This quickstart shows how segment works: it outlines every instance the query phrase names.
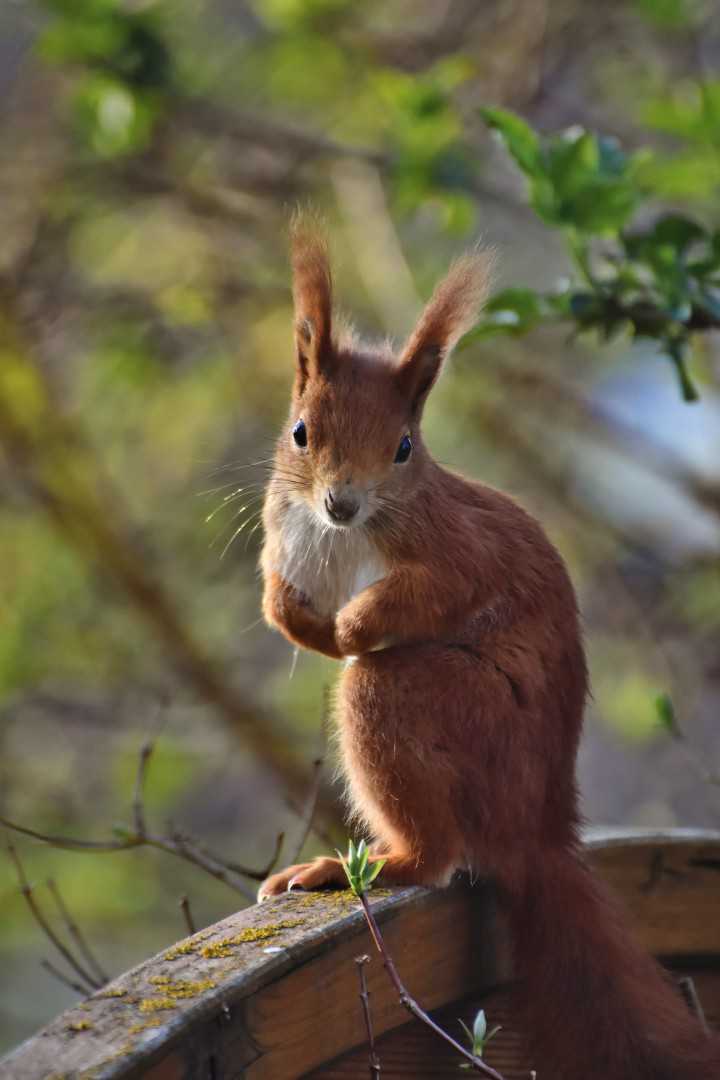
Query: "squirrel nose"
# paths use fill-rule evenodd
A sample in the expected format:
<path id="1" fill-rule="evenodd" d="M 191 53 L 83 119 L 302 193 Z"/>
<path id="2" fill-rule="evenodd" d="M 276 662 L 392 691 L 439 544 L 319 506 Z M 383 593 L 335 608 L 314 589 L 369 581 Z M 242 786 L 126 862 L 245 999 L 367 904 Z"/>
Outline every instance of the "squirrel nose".
<path id="1" fill-rule="evenodd" d="M 329 516 L 335 521 L 341 523 L 348 523 L 354 518 L 359 508 L 359 504 L 356 498 L 351 494 L 347 492 L 337 493 L 333 493 L 332 489 L 328 489 L 324 501 L 325 508 Z"/>

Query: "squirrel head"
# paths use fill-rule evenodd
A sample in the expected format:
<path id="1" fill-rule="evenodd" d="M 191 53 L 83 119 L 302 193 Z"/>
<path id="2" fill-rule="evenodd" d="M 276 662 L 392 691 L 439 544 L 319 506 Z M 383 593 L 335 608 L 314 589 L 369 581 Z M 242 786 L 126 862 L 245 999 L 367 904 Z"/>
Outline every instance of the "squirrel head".
<path id="1" fill-rule="evenodd" d="M 417 483 L 429 459 L 419 434 L 423 405 L 453 346 L 474 323 L 488 287 L 490 257 L 487 252 L 473 252 L 458 259 L 436 289 L 401 352 L 363 346 L 350 335 L 339 337 L 333 333 L 332 284 L 327 242 L 322 228 L 314 217 L 305 213 L 294 216 L 291 229 L 296 373 L 289 419 L 278 444 L 274 476 L 292 502 L 304 500 L 324 524 L 341 529 L 363 526 L 375 518 L 388 520 L 402 513 L 402 500 Z"/>

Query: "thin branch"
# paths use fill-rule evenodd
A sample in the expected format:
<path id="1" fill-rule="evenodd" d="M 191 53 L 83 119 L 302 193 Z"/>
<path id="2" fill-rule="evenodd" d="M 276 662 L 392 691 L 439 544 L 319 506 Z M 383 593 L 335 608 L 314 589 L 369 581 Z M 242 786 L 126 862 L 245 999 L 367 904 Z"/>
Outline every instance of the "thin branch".
<path id="1" fill-rule="evenodd" d="M 138 836 L 144 836 L 146 832 L 146 826 L 144 806 L 144 789 L 148 765 L 155 748 L 155 739 L 147 739 L 140 748 L 139 758 L 134 791 L 132 808 L 135 831 Z"/>
<path id="2" fill-rule="evenodd" d="M 177 832 L 170 838 L 147 833 L 141 836 L 128 831 L 121 839 L 104 841 L 91 841 L 74 838 L 58 837 L 21 826 L 7 819 L 0 817 L 0 824 L 11 830 L 38 840 L 55 848 L 86 853 L 111 853 L 129 850 L 144 846 L 154 847 L 197 866 L 244 896 L 249 900 L 254 901 L 254 893 L 240 881 L 235 879 L 235 874 L 219 861 L 206 855 L 195 846 L 192 841 Z"/>
<path id="3" fill-rule="evenodd" d="M 259 869 L 252 869 L 240 863 L 228 860 L 215 854 L 203 845 L 199 844 L 190 838 L 186 837 L 198 852 L 235 873 L 255 881 L 264 881 L 274 869 L 278 861 L 285 836 L 284 832 L 279 832 L 276 837 L 273 851 L 266 865 Z"/>
<path id="4" fill-rule="evenodd" d="M 226 860 L 205 848 L 191 837 L 173 828 L 168 835 L 157 835 L 148 831 L 144 801 L 144 791 L 149 763 L 155 748 L 155 736 L 145 740 L 140 749 L 132 802 L 133 829 L 117 829 L 117 840 L 95 841 L 51 835 L 18 824 L 0 816 L 0 824 L 11 830 L 59 849 L 90 853 L 112 853 L 129 850 L 144 846 L 152 847 L 193 864 L 242 895 L 252 903 L 255 899 L 254 890 L 248 888 L 241 879 L 245 877 L 255 881 L 264 881 L 276 865 L 284 839 L 283 832 L 277 835 L 273 852 L 266 866 L 256 869 Z M 58 893 L 55 900 L 73 936 L 79 934 L 64 906 Z M 98 965 L 85 954 L 86 944 L 77 942 L 92 966 Z M 108 980 L 103 973 L 103 982 Z"/>
<path id="5" fill-rule="evenodd" d="M 301 852 L 313 828 L 313 823 L 322 781 L 323 758 L 318 758 L 313 763 L 313 776 L 309 795 L 302 816 L 302 828 L 287 859 L 288 864 L 292 865 L 298 862 Z"/>
<path id="6" fill-rule="evenodd" d="M 284 841 L 285 837 L 284 832 L 279 832 L 276 837 L 275 846 L 272 854 L 266 866 L 259 871 L 256 880 L 264 880 L 273 870 L 277 864 Z M 254 876 L 250 872 L 240 869 L 239 864 L 228 863 L 229 866 L 237 870 L 237 872 L 244 873 L 249 877 Z"/>
<path id="7" fill-rule="evenodd" d="M 47 878 L 47 885 L 62 919 L 66 926 L 68 931 L 87 964 L 93 971 L 95 975 L 102 985 L 109 981 L 109 977 L 98 961 L 66 905 L 58 886 L 53 878 Z"/>
<path id="8" fill-rule="evenodd" d="M 204 853 L 201 849 L 197 848 L 191 839 L 176 830 L 171 838 L 147 836 L 144 839 L 147 844 L 192 863 L 241 894 L 251 902 L 255 901 L 255 893 L 237 879 L 235 874 L 221 861 Z"/>
<path id="9" fill-rule="evenodd" d="M 147 570 L 152 560 L 139 556 L 133 538 L 133 522 L 123 515 L 123 503 L 94 454 L 82 427 L 61 409 L 45 369 L 21 339 L 24 323 L 17 313 L 17 296 L 0 281 L 0 336 L 7 336 L 12 352 L 10 359 L 20 373 L 31 380 L 38 396 L 38 414 L 29 425 L 25 417 L 18 415 L 13 401 L 0 395 L 0 444 L 26 486 L 62 535 L 80 552 L 113 578 L 133 604 L 136 611 L 154 630 L 178 671 L 202 699 L 212 704 L 253 751 L 293 793 L 305 792 L 306 776 L 304 767 L 288 755 L 285 735 L 273 716 L 244 700 L 230 680 L 224 664 L 212 657 L 192 632 L 165 583 Z M 319 808 L 326 820 L 337 821 L 337 808 L 321 795 Z"/>
<path id="10" fill-rule="evenodd" d="M 382 957 L 387 973 L 397 992 L 401 1003 L 412 1015 L 431 1029 L 440 1038 L 449 1044 L 471 1064 L 473 1068 L 494 1080 L 503 1080 L 502 1075 L 467 1050 L 440 1027 L 433 1020 L 409 994 L 399 976 L 392 959 L 386 947 L 379 927 L 372 912 L 366 895 L 362 892 L 359 897 L 375 945 Z"/>
<path id="11" fill-rule="evenodd" d="M 697 1018 L 703 1030 L 707 1036 L 710 1036 L 710 1030 L 693 978 L 688 976 L 678 979 L 678 984 L 682 994 L 691 1010 Z"/>
<path id="12" fill-rule="evenodd" d="M 83 997 L 87 997 L 88 989 L 84 986 L 68 977 L 47 959 L 41 960 L 41 966 L 58 981 Z"/>
<path id="13" fill-rule="evenodd" d="M 89 973 L 60 939 L 48 922 L 35 899 L 32 887 L 28 881 L 19 855 L 11 841 L 7 841 L 7 848 L 8 854 L 15 867 L 19 881 L 21 894 L 24 898 L 33 918 L 51 943 L 72 969 L 85 983 L 82 992 L 86 994 L 100 988 L 100 983 Z"/>
<path id="14" fill-rule="evenodd" d="M 370 958 L 366 954 L 355 958 L 360 984 L 360 992 L 359 996 L 361 1001 L 369 1045 L 369 1071 L 371 1080 L 379 1080 L 381 1073 L 380 1061 L 376 1051 L 374 1037 L 367 985 L 364 968 L 366 964 L 370 962 Z"/>
<path id="15" fill-rule="evenodd" d="M 180 900 L 179 903 L 189 934 L 192 935 L 196 933 L 196 927 L 192 916 L 189 899 L 187 895 L 183 895 Z"/>
<path id="16" fill-rule="evenodd" d="M 140 846 L 147 841 L 144 838 L 128 832 L 122 839 L 101 841 L 92 841 L 70 837 L 65 837 L 48 834 L 18 824 L 10 820 L 0 816 L 0 825 L 15 832 L 32 838 L 59 849 L 81 852 L 110 853 L 127 850 Z"/>

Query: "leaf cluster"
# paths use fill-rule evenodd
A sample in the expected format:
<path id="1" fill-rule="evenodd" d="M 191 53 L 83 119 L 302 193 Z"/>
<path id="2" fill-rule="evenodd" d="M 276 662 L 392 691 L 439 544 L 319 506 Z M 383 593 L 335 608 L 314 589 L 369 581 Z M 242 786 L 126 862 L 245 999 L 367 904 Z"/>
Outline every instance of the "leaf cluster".
<path id="1" fill-rule="evenodd" d="M 78 70 L 73 102 L 73 113 L 77 129 L 90 149 L 102 157 L 112 157 L 140 151 L 148 145 L 161 109 L 162 95 L 170 88 L 172 80 L 171 54 L 165 40 L 158 4 L 154 2 L 134 7 L 121 0 L 42 0 L 52 17 L 39 42 L 41 54 L 52 63 L 74 65 Z"/>
<path id="2" fill-rule="evenodd" d="M 594 330 L 605 342 L 622 333 L 656 341 L 661 351 L 675 364 L 684 400 L 693 401 L 699 396 L 685 364 L 692 332 L 720 326 L 720 229 L 711 229 L 689 217 L 673 212 L 657 217 L 648 225 L 632 226 L 632 220 L 647 200 L 640 173 L 648 157 L 644 151 L 625 153 L 616 140 L 594 134 L 578 126 L 542 139 L 527 123 L 514 113 L 491 107 L 481 111 L 488 125 L 497 133 L 527 180 L 530 205 L 545 223 L 561 231 L 582 283 L 563 282 L 556 291 L 544 294 L 528 288 L 511 288 L 494 295 L 487 307 L 485 320 L 472 336 L 481 337 L 496 333 L 523 334 L 537 325 L 554 320 L 571 321 L 578 332 Z M 593 245 L 599 238 L 604 242 L 602 250 Z"/>
<path id="3" fill-rule="evenodd" d="M 351 889 L 355 895 L 359 897 L 363 895 L 369 890 L 385 864 L 386 859 L 377 859 L 369 863 L 370 850 L 366 842 L 363 838 L 356 846 L 351 839 L 348 843 L 348 854 L 344 857 L 338 852 Z"/>

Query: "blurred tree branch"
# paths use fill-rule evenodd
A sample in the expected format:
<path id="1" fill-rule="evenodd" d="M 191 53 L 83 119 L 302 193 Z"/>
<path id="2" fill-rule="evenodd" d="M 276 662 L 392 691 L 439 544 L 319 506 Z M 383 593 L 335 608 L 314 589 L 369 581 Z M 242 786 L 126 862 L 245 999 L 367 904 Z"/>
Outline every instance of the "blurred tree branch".
<path id="1" fill-rule="evenodd" d="M 99 841 L 50 835 L 1 817 L 0 824 L 8 829 L 59 849 L 91 854 L 105 854 L 126 851 L 142 847 L 152 847 L 183 860 L 207 873 L 240 894 L 251 903 L 255 901 L 255 891 L 249 888 L 243 879 L 262 881 L 270 874 L 277 862 L 284 838 L 282 833 L 277 836 L 273 853 L 264 868 L 254 869 L 231 861 L 210 852 L 187 834 L 173 828 L 168 835 L 154 834 L 147 829 L 145 810 L 145 785 L 148 766 L 155 749 L 154 739 L 147 739 L 140 748 L 132 802 L 132 827 L 115 827 L 113 839 Z M 8 850 L 16 865 L 26 899 L 37 922 L 67 959 L 66 953 L 50 933 L 28 887 L 17 852 L 10 844 Z M 49 887 L 61 915 L 81 951 L 86 952 L 84 941 L 69 916 L 54 884 Z M 74 963 L 75 970 L 92 986 L 96 985 L 83 969 Z M 190 914 L 183 908 L 187 920 Z M 98 968 L 93 958 L 91 965 Z"/>
<path id="2" fill-rule="evenodd" d="M 89 448 L 77 421 L 65 415 L 43 368 L 24 345 L 13 308 L 13 297 L 0 294 L 0 447 L 39 504 L 65 538 L 123 590 L 134 609 L 162 643 L 173 666 L 199 697 L 214 706 L 257 758 L 271 770 L 293 794 L 304 794 L 308 782 L 305 768 L 288 752 L 287 737 L 268 711 L 247 702 L 230 682 L 221 664 L 207 654 L 183 620 L 165 586 L 150 570 L 151 557 L 131 540 L 133 530 L 119 518 L 122 501 Z M 338 815 L 333 801 L 320 794 L 317 812 L 327 820 L 336 821 Z"/>
<path id="3" fill-rule="evenodd" d="M 94 959 L 92 964 L 98 974 L 92 974 L 65 943 L 60 938 L 47 919 L 35 896 L 34 890 L 27 877 L 20 856 L 12 843 L 8 841 L 7 846 L 8 856 L 15 867 L 22 895 L 34 920 L 47 938 L 75 974 L 80 979 L 80 983 L 73 982 L 56 969 L 48 960 L 43 965 L 56 977 L 70 985 L 73 989 L 85 995 L 99 989 L 107 980 L 100 974 L 102 970 Z M 69 929 L 70 925 L 64 905 L 60 900 L 61 914 Z M 53 886 L 53 894 L 57 901 L 58 894 L 57 888 Z M 73 935 L 78 942 L 77 931 Z"/>

